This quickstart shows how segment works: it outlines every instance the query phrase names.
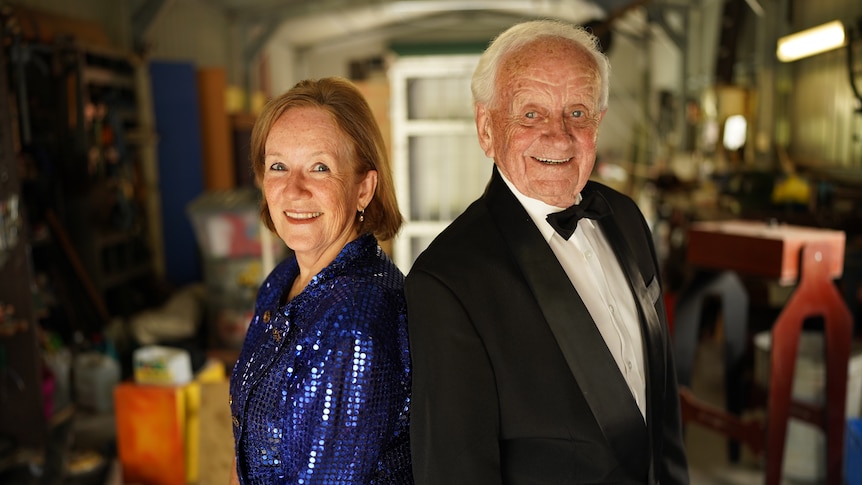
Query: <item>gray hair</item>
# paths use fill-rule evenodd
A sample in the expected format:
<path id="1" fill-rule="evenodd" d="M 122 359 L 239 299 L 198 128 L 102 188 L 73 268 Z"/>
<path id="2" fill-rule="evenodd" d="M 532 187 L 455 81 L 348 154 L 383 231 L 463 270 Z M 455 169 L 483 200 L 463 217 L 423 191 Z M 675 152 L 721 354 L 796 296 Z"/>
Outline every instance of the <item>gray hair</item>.
<path id="1" fill-rule="evenodd" d="M 481 56 L 472 77 L 471 88 L 474 103 L 488 104 L 492 100 L 496 75 L 500 62 L 509 54 L 539 39 L 548 37 L 567 39 L 585 48 L 595 61 L 601 81 L 601 89 L 599 97 L 599 112 L 604 110 L 608 107 L 610 63 L 604 53 L 600 50 L 598 38 L 582 27 L 556 20 L 545 19 L 528 21 L 514 25 L 496 37 Z"/>

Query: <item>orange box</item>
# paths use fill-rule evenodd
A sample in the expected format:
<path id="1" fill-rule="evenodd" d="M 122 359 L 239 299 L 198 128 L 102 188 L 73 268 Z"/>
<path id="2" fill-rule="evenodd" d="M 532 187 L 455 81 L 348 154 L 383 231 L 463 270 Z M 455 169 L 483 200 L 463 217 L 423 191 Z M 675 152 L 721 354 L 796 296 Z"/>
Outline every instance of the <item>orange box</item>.
<path id="1" fill-rule="evenodd" d="M 759 276 L 778 279 L 781 284 L 793 284 L 798 279 L 799 265 L 802 247 L 808 242 L 821 241 L 828 245 L 829 276 L 833 279 L 840 278 L 843 272 L 845 244 L 845 233 L 841 231 L 811 227 L 780 224 L 774 225 L 756 221 L 730 220 L 693 223 L 688 232 L 687 262 L 695 266 L 705 268 L 736 271 L 744 275 Z"/>
<path id="2" fill-rule="evenodd" d="M 184 387 L 176 386 L 157 386 L 139 385 L 128 382 L 117 384 L 114 391 L 116 428 L 118 453 L 123 472 L 124 483 L 139 483 L 151 485 L 185 485 L 187 481 L 186 456 L 186 392 Z"/>
<path id="3" fill-rule="evenodd" d="M 122 466 L 124 483 L 136 483 L 146 485 L 179 485 L 209 482 L 201 480 L 202 465 L 208 467 L 206 476 L 223 476 L 227 480 L 233 455 L 232 431 L 228 401 L 228 382 L 224 364 L 214 359 L 210 359 L 195 375 L 193 381 L 184 385 L 144 385 L 126 381 L 114 387 L 114 403 L 119 461 Z M 202 453 L 201 442 L 206 429 L 207 447 Z M 221 437 L 215 442 L 212 435 Z M 202 414 L 207 424 L 202 425 Z"/>

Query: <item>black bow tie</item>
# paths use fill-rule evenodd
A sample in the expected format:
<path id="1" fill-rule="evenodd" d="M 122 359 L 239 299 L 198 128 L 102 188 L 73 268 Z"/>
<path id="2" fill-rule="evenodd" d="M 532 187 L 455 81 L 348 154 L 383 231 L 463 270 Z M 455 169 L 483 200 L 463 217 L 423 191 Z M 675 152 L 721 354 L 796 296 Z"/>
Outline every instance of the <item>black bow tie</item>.
<path id="1" fill-rule="evenodd" d="M 594 191 L 582 197 L 581 203 L 572 206 L 560 212 L 549 214 L 547 220 L 560 236 L 567 240 L 571 237 L 577 227 L 578 222 L 581 218 L 598 219 L 611 214 L 611 209 L 604 197 L 598 192 Z"/>

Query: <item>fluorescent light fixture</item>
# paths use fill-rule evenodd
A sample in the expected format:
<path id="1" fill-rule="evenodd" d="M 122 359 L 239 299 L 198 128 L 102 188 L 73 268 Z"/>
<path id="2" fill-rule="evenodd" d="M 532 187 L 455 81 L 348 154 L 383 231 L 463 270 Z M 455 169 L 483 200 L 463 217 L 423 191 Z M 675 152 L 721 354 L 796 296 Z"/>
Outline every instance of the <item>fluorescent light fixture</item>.
<path id="1" fill-rule="evenodd" d="M 842 22 L 835 20 L 818 26 L 783 37 L 778 39 L 777 56 L 781 62 L 790 62 L 834 49 L 841 47 L 845 44 L 845 30 Z"/>

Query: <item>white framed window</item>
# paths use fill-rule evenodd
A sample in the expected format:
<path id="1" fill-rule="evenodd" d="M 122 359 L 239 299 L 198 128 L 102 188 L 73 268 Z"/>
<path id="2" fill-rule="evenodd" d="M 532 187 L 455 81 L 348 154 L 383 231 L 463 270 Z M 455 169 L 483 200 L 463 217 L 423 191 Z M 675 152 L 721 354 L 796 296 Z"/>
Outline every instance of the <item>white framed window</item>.
<path id="1" fill-rule="evenodd" d="M 406 273 L 417 257 L 439 233 L 482 193 L 490 177 L 492 162 L 483 153 L 477 139 L 470 88 L 470 79 L 478 61 L 478 55 L 401 56 L 390 65 L 392 147 L 393 169 L 396 192 L 405 223 L 394 243 L 393 256 L 396 264 Z"/>

